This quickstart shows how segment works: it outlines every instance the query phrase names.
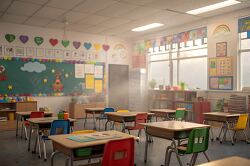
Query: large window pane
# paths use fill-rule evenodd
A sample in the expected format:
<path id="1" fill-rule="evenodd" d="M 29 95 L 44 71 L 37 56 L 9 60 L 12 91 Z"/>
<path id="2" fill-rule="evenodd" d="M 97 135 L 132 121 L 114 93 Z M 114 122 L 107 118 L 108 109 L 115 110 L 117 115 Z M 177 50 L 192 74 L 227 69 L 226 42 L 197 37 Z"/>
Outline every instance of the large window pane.
<path id="1" fill-rule="evenodd" d="M 242 87 L 249 87 L 250 85 L 250 64 L 249 66 L 250 60 L 250 52 L 244 52 L 246 53 L 241 53 L 241 79 Z"/>
<path id="2" fill-rule="evenodd" d="M 243 39 L 245 40 L 241 40 L 241 48 L 242 50 L 246 49 L 250 49 L 250 39 Z"/>
<path id="3" fill-rule="evenodd" d="M 181 51 L 180 53 L 180 57 L 189 57 L 202 56 L 206 56 L 207 54 L 207 48 L 203 48 L 203 49 L 192 50 L 188 51 Z"/>
<path id="4" fill-rule="evenodd" d="M 160 85 L 170 85 L 169 67 L 169 61 L 162 61 L 160 62 L 151 62 L 150 65 L 150 80 L 154 79 L 155 80 L 157 84 L 156 86 L 158 87 Z"/>
<path id="5" fill-rule="evenodd" d="M 188 88 L 195 89 L 199 88 L 200 89 L 207 89 L 207 59 L 206 57 L 204 58 L 200 58 L 190 59 L 180 60 L 179 69 L 179 82 L 185 82 L 188 86 Z"/>

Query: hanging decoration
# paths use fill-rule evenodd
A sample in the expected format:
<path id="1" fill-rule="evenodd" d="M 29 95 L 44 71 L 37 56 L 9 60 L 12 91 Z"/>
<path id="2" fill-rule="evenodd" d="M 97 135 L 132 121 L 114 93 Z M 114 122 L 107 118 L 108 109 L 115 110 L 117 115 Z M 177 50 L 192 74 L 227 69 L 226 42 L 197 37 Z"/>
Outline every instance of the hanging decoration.
<path id="1" fill-rule="evenodd" d="M 10 43 L 14 41 L 16 37 L 15 35 L 11 34 L 6 34 L 5 37 L 6 40 Z"/>
<path id="2" fill-rule="evenodd" d="M 73 41 L 73 45 L 75 49 L 78 49 L 80 47 L 81 43 L 78 41 Z"/>
<path id="3" fill-rule="evenodd" d="M 96 51 L 100 51 L 101 47 L 102 46 L 98 43 L 99 44 L 94 44 L 94 47 Z"/>
<path id="4" fill-rule="evenodd" d="M 85 41 L 84 46 L 88 51 L 92 46 L 92 44 L 88 42 L 86 42 Z"/>
<path id="5" fill-rule="evenodd" d="M 39 46 L 40 45 L 43 43 L 44 39 L 42 37 L 38 36 L 34 38 L 35 43 Z"/>
<path id="6" fill-rule="evenodd" d="M 106 44 L 103 44 L 103 50 L 107 52 L 109 50 L 110 46 Z"/>
<path id="7" fill-rule="evenodd" d="M 49 41 L 50 43 L 53 47 L 58 44 L 58 40 L 56 39 L 51 38 Z"/>
<path id="8" fill-rule="evenodd" d="M 28 43 L 29 37 L 26 35 L 20 35 L 19 38 L 20 40 L 24 45 L 27 41 Z"/>
<path id="9" fill-rule="evenodd" d="M 62 40 L 61 43 L 65 48 L 69 46 L 70 42 L 69 40 Z"/>

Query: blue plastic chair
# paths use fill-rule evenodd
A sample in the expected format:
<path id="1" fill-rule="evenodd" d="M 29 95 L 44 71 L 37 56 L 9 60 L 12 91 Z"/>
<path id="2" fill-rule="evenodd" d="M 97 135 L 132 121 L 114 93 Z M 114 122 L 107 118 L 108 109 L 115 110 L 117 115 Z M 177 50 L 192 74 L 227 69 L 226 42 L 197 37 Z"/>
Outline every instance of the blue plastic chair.
<path id="1" fill-rule="evenodd" d="M 106 120 L 107 119 L 107 115 L 104 113 L 110 112 L 115 112 L 114 108 L 108 107 L 106 107 L 103 112 L 103 113 L 101 113 L 99 117 L 98 117 L 95 119 L 99 121 L 99 131 L 100 129 L 100 121 L 102 120 Z"/>
<path id="2" fill-rule="evenodd" d="M 68 120 L 54 120 L 51 125 L 50 131 L 50 135 L 68 134 L 70 133 L 70 121 Z M 43 143 L 44 155 L 44 159 L 46 162 L 47 158 L 46 151 L 46 146 L 45 142 L 50 139 L 47 137 L 49 136 L 43 135 L 42 137 Z M 60 133 L 57 132 L 60 131 Z"/>

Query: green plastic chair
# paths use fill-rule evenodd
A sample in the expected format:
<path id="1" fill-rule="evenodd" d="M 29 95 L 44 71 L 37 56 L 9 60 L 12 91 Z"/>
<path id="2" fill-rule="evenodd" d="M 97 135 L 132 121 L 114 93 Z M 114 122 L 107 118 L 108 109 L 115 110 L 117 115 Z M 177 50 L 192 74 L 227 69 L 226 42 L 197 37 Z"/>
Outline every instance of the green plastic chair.
<path id="1" fill-rule="evenodd" d="M 185 111 L 187 110 L 179 110 L 177 109 L 175 113 L 175 120 L 182 121 L 184 121 L 186 117 L 187 112 Z"/>
<path id="2" fill-rule="evenodd" d="M 188 143 L 186 144 L 176 146 L 175 142 L 173 140 L 173 143 L 167 148 L 165 156 L 165 166 L 168 166 L 170 162 L 171 154 L 174 153 L 176 154 L 180 166 L 182 166 L 182 163 L 179 156 L 182 155 L 189 154 L 193 154 L 191 159 L 188 165 L 192 166 L 196 164 L 195 163 L 199 153 L 203 153 L 208 161 L 209 162 L 210 161 L 206 153 L 207 149 L 208 149 L 209 137 L 209 128 L 195 128 L 197 129 L 193 129 L 189 135 Z"/>

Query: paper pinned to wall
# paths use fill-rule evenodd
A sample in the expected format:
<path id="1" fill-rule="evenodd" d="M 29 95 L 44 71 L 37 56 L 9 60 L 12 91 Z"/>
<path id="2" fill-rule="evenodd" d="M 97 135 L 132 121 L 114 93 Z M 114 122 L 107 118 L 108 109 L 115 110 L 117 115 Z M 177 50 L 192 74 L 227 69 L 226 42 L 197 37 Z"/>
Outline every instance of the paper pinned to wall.
<path id="1" fill-rule="evenodd" d="M 95 71 L 94 64 L 85 64 L 85 73 L 90 74 L 94 74 L 94 69 Z"/>
<path id="2" fill-rule="evenodd" d="M 96 65 L 95 68 L 95 73 L 94 71 L 95 78 L 103 78 L 103 66 L 99 65 Z"/>
<path id="3" fill-rule="evenodd" d="M 93 74 L 86 74 L 85 82 L 86 88 L 87 89 L 94 89 L 95 88 L 94 85 L 95 85 L 94 76 Z"/>
<path id="4" fill-rule="evenodd" d="M 95 92 L 98 93 L 102 93 L 103 88 L 103 84 L 102 80 L 95 80 Z"/>
<path id="5" fill-rule="evenodd" d="M 75 64 L 75 78 L 84 78 L 85 73 L 84 70 L 84 64 Z"/>

